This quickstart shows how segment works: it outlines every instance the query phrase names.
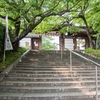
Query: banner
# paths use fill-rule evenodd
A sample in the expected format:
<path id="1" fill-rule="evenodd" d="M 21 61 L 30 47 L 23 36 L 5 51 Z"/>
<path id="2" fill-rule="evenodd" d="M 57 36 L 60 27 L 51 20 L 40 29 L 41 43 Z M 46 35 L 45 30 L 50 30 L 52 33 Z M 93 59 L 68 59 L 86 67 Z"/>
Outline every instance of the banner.
<path id="1" fill-rule="evenodd" d="M 13 50 L 13 49 L 10 39 L 8 31 L 8 16 L 6 16 L 6 26 L 5 39 L 5 50 Z"/>

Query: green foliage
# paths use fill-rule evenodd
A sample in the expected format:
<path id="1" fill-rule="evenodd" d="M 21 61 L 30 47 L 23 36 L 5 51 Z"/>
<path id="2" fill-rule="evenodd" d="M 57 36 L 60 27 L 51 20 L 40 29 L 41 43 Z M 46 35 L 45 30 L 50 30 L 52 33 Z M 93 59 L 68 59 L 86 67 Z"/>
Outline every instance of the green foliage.
<path id="1" fill-rule="evenodd" d="M 58 27 L 58 25 L 59 25 L 65 21 L 66 20 L 62 17 L 58 16 L 51 16 L 46 18 L 32 31 L 35 33 L 40 33 L 40 34 L 50 31 L 54 28 Z"/>
<path id="2" fill-rule="evenodd" d="M 55 40 L 51 37 L 49 36 L 46 36 L 42 37 L 42 50 L 53 50 L 57 48 L 54 44 L 53 42 L 52 44 L 52 40 Z"/>
<path id="3" fill-rule="evenodd" d="M 91 53 L 92 53 L 94 49 L 90 48 L 88 48 L 84 50 L 86 51 L 84 52 Z"/>
<path id="4" fill-rule="evenodd" d="M 88 48 L 84 51 L 87 53 L 91 54 L 95 56 L 100 57 L 100 49 L 94 50 L 96 49 Z"/>
<path id="5" fill-rule="evenodd" d="M 2 55 L 4 46 L 4 40 L 5 28 L 3 25 L 3 24 L 0 23 L 0 57 Z"/>
<path id="6" fill-rule="evenodd" d="M 6 60 L 5 61 L 1 61 L 0 64 L 0 73 L 2 71 L 7 67 L 18 58 L 28 49 L 24 48 L 20 48 L 19 47 L 18 52 L 6 51 Z"/>
<path id="7" fill-rule="evenodd" d="M 58 31 L 61 33 L 65 33 L 64 34 L 68 32 L 73 33 L 75 33 L 76 31 L 76 33 L 80 31 L 76 26 L 66 26 L 68 27 L 64 27 Z"/>
<path id="8" fill-rule="evenodd" d="M 52 19 L 53 23 L 52 26 L 56 27 L 55 23 L 55 17 L 57 20 L 57 23 L 56 24 L 60 24 L 58 22 L 61 22 L 62 24 L 61 20 L 62 22 L 61 18 L 64 17 L 63 19 L 65 20 L 69 18 L 69 20 L 72 16 L 73 15 L 77 16 L 78 14 L 77 10 L 76 9 L 80 7 L 80 5 L 84 7 L 84 1 L 82 0 L 83 1 L 71 0 L 55 0 L 57 1 L 53 0 L 16 0 L 18 1 L 12 0 L 0 0 L 0 15 L 5 16 L 7 13 L 9 17 L 9 26 L 12 27 L 13 30 L 15 30 L 15 23 L 19 21 L 21 21 L 20 32 L 20 34 L 23 30 L 24 29 L 28 27 L 29 25 L 34 23 L 34 24 L 38 25 L 37 22 L 40 21 L 41 17 L 45 17 L 42 19 L 46 18 L 50 19 L 50 24 Z M 47 17 L 51 16 L 51 18 L 49 18 Z M 48 24 L 48 19 L 47 21 L 47 26 Z M 49 25 L 50 27 L 51 29 L 51 25 Z M 42 30 L 40 27 L 39 29 Z M 38 28 L 36 29 L 38 30 Z M 39 32 L 41 32 L 40 30 Z M 61 16 L 62 15 L 64 16 Z"/>
<path id="9" fill-rule="evenodd" d="M 100 0 L 96 1 L 98 0 L 90 0 L 88 7 L 88 8 L 85 15 L 89 26 L 90 26 L 95 30 L 99 31 L 100 29 L 100 22 L 99 24 L 100 20 L 100 11 L 99 13 L 100 7 Z"/>
<path id="10" fill-rule="evenodd" d="M 100 37 L 99 35 L 98 42 L 98 48 L 100 48 Z"/>
<path id="11" fill-rule="evenodd" d="M 13 31 L 12 30 L 12 34 L 14 34 L 13 43 L 17 42 L 25 36 L 30 32 L 38 33 L 42 34 L 42 33 L 50 31 L 55 29 L 59 29 L 57 30 L 62 33 L 71 32 L 77 32 L 77 29 L 73 26 L 86 26 L 85 20 L 84 22 L 83 20 L 85 17 L 87 24 L 88 27 L 92 26 L 93 29 L 97 31 L 99 31 L 100 29 L 100 0 L 0 0 L 0 17 L 2 22 L 3 18 L 4 20 L 7 13 L 9 17 L 9 27 L 11 27 Z M 65 21 L 66 23 L 70 24 L 62 27 L 62 25 Z"/>

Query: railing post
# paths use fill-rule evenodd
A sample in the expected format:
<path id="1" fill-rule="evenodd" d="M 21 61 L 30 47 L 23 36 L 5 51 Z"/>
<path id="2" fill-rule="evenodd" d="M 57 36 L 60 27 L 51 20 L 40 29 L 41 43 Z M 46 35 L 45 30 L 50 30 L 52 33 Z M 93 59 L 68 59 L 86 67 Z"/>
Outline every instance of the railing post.
<path id="1" fill-rule="evenodd" d="M 97 66 L 95 66 L 95 76 L 96 88 L 96 100 L 98 100 L 98 75 L 97 70 Z"/>
<path id="2" fill-rule="evenodd" d="M 63 55 L 62 52 L 63 54 L 62 50 L 62 46 L 61 48 L 61 60 L 63 57 Z"/>
<path id="3" fill-rule="evenodd" d="M 72 52 L 70 50 L 70 71 L 72 71 Z"/>
<path id="4" fill-rule="evenodd" d="M 54 43 L 54 50 L 56 50 L 56 43 Z"/>

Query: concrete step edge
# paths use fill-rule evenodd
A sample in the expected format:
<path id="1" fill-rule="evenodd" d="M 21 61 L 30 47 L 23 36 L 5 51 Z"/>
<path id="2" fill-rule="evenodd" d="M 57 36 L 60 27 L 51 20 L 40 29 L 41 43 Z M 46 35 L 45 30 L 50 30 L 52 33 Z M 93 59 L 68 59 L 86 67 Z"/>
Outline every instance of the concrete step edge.
<path id="1" fill-rule="evenodd" d="M 72 77 L 74 76 L 68 77 L 63 77 L 65 76 L 61 77 L 57 76 L 53 77 L 21 77 L 9 76 L 11 77 L 6 77 L 3 79 L 23 79 L 21 80 L 26 79 L 71 79 L 76 80 L 74 79 L 78 80 L 77 79 L 83 80 L 81 79 L 94 79 L 96 78 L 91 76 L 81 77 Z M 99 77 L 98 80 L 100 79 Z"/>
<path id="2" fill-rule="evenodd" d="M 0 93 L 0 97 L 6 96 L 4 97 L 8 96 L 11 97 L 9 96 L 14 97 L 14 96 L 19 97 L 59 97 L 66 96 L 64 97 L 75 96 L 95 96 L 95 92 L 86 92 L 86 90 L 84 93 L 82 92 L 83 93 L 79 92 L 75 93 L 77 92 L 67 93 L 69 92 L 65 93 L 66 92 L 62 93 Z M 100 93 L 99 94 L 100 96 Z"/>
<path id="3" fill-rule="evenodd" d="M 20 83 L 18 84 L 22 83 L 25 84 L 23 83 L 27 84 L 38 83 L 36 84 L 47 83 L 45 84 L 54 83 L 52 84 L 63 83 L 61 84 L 66 83 L 80 83 L 78 84 L 85 83 L 95 83 L 95 80 L 83 80 L 85 81 L 82 80 L 80 81 L 46 81 L 48 82 L 44 81 L 2 81 L 2 83 L 0 83 L 0 84 L 5 83 L 13 83 L 11 84 L 16 83 Z M 98 80 L 98 83 L 100 83 L 100 80 Z"/>
<path id="4" fill-rule="evenodd" d="M 79 86 L 81 85 L 77 86 L 34 86 L 36 87 L 28 86 L 22 86 L 24 87 L 20 86 L 14 86 L 8 85 L 10 86 L 0 85 L 1 92 L 3 88 L 8 89 L 38 89 L 36 90 L 45 89 L 49 90 L 52 89 L 96 89 L 96 86 L 95 85 L 85 86 Z M 98 89 L 100 89 L 100 85 L 98 85 Z"/>

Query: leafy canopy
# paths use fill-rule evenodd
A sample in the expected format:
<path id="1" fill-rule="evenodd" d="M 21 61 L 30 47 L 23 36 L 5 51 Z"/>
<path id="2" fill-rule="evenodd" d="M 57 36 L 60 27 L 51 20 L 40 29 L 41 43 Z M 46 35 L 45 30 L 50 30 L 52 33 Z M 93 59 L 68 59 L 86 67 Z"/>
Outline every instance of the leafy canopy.
<path id="1" fill-rule="evenodd" d="M 54 45 L 54 43 L 50 41 L 54 40 L 52 37 L 48 36 L 43 36 L 42 39 L 42 50 L 53 50 L 58 48 Z"/>
<path id="2" fill-rule="evenodd" d="M 14 35 L 12 42 L 15 43 L 24 37 L 30 32 L 41 33 L 41 34 L 48 31 L 57 30 L 60 32 L 58 33 L 65 33 L 69 31 L 78 31 L 76 27 L 74 26 L 84 26 L 91 27 L 95 30 L 99 31 L 100 29 L 99 20 L 100 22 L 100 0 L 0 0 L 0 17 L 2 21 L 8 13 L 9 19 L 9 27 L 13 28 L 12 29 L 12 32 Z"/>

